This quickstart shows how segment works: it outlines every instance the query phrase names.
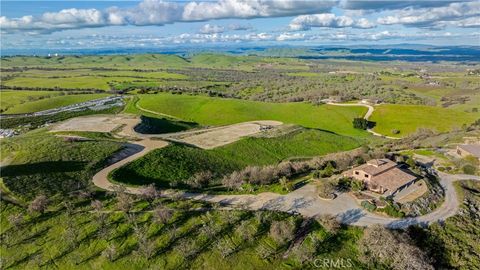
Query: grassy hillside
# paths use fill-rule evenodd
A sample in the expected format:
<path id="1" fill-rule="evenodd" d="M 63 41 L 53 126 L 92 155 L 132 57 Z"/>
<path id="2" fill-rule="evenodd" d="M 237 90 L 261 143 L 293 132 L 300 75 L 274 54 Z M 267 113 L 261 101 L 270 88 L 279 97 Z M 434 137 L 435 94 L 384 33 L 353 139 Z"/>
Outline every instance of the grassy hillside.
<path id="1" fill-rule="evenodd" d="M 175 95 L 162 93 L 153 95 L 139 95 L 140 99 L 138 105 L 146 109 L 175 116 L 188 121 L 196 122 L 202 125 L 223 125 L 247 121 L 258 120 L 274 120 L 301 125 L 305 127 L 322 129 L 345 135 L 357 136 L 364 137 L 369 135 L 364 131 L 353 129 L 352 122 L 353 118 L 365 115 L 367 109 L 363 107 L 344 107 L 325 105 L 316 106 L 305 103 L 269 103 L 230 99 L 213 98 L 201 96 Z"/>
<path id="2" fill-rule="evenodd" d="M 163 187 L 168 187 L 171 182 L 183 182 L 198 172 L 209 171 L 215 173 L 217 178 L 234 170 L 241 169 L 249 165 L 258 165 L 275 164 L 285 159 L 293 157 L 311 157 L 339 151 L 349 150 L 360 146 L 360 142 L 351 138 L 316 130 L 304 130 L 273 138 L 246 138 L 231 144 L 211 150 L 206 150 L 180 145 L 171 145 L 165 148 L 155 150 L 141 158 L 134 161 L 114 171 L 111 176 L 113 180 L 124 183 L 138 185 L 153 183 Z"/>
<path id="3" fill-rule="evenodd" d="M 77 95 L 71 95 L 57 96 L 29 102 L 25 102 L 11 107 L 3 113 L 10 114 L 15 114 L 35 112 L 56 108 L 73 104 L 101 98 L 109 96 L 108 94 L 81 94 Z M 15 96 L 14 94 L 10 96 Z"/>
<path id="4" fill-rule="evenodd" d="M 96 141 L 72 142 L 68 142 L 41 129 L 22 135 L 16 137 L 3 139 L 0 145 L 1 155 L 2 159 L 9 160 L 9 165 L 2 168 L 2 177 L 5 184 L 12 192 L 16 193 L 28 198 L 41 194 L 53 195 L 54 194 L 68 192 L 91 184 L 91 178 L 96 171 L 100 169 L 106 159 L 121 148 L 122 143 L 102 140 Z"/>
<path id="5" fill-rule="evenodd" d="M 419 128 L 427 128 L 443 132 L 457 128 L 461 128 L 463 124 L 470 124 L 480 117 L 480 113 L 465 112 L 457 109 L 453 109 L 429 106 L 413 105 L 396 105 L 390 104 L 377 106 L 370 120 L 377 123 L 373 131 L 390 136 L 405 136 L 414 132 Z M 393 129 L 399 130 L 400 134 L 393 134 Z"/>
<path id="6" fill-rule="evenodd" d="M 47 268 L 70 269 L 249 269 L 311 269 L 315 259 L 347 260 L 357 269 L 364 269 L 368 266 L 360 260 L 360 253 L 356 247 L 362 234 L 362 228 L 346 227 L 335 230 L 328 230 L 314 220 L 306 232 L 305 241 L 300 241 L 294 248 L 288 249 L 294 238 L 304 236 L 299 228 L 304 221 L 301 217 L 287 214 L 267 211 L 254 212 L 237 210 L 228 211 L 216 210 L 207 204 L 180 200 L 157 199 L 152 203 L 132 197 L 131 212 L 127 213 L 118 210 L 117 198 L 100 193 L 94 193 L 92 198 L 81 198 L 77 196 L 65 197 L 65 203 L 55 198 L 50 198 L 50 206 L 44 214 L 28 214 L 24 208 L 1 202 L 0 231 L 2 238 L 0 249 L 2 256 L 2 265 L 7 269 L 28 269 Z M 277 237 L 269 231 L 274 224 L 290 224 L 289 235 Z M 24 219 L 17 226 L 7 222 L 10 218 L 18 215 Z M 102 206 L 99 212 L 89 204 L 94 200 L 99 200 Z M 165 209 L 165 218 L 159 219 L 153 209 Z"/>
<path id="7" fill-rule="evenodd" d="M 94 56 L 83 56 L 41 57 L 16 57 L 2 58 L 1 63 L 2 67 L 41 67 L 45 66 L 57 68 L 96 68 L 101 67 L 106 68 L 131 69 L 151 69 L 174 68 L 181 68 L 188 66 L 188 62 L 184 59 L 176 55 L 158 54 L 146 54 L 142 55 L 116 55 Z"/>
<path id="8" fill-rule="evenodd" d="M 46 98 L 50 98 L 56 96 L 58 96 L 62 93 L 59 91 L 12 91 L 2 90 L 0 93 L 0 110 L 4 111 L 24 103 Z"/>
<path id="9" fill-rule="evenodd" d="M 5 86 L 18 87 L 30 87 L 49 88 L 53 88 L 82 89 L 95 89 L 108 90 L 111 88 L 110 84 L 114 85 L 119 83 L 136 81 L 140 79 L 129 77 L 105 77 L 87 76 L 82 77 L 70 77 L 56 78 L 48 77 L 50 78 L 28 77 L 16 77 L 4 82 Z"/>

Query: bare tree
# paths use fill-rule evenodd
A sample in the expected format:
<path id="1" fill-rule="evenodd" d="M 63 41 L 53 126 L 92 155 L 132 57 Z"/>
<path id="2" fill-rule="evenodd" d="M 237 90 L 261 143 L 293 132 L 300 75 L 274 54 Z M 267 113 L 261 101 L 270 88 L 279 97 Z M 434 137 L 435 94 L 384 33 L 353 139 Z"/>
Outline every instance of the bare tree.
<path id="1" fill-rule="evenodd" d="M 229 189 L 236 189 L 240 187 L 242 185 L 243 181 L 243 177 L 241 173 L 234 171 L 236 172 L 234 172 L 228 176 L 225 176 L 222 180 L 222 184 Z"/>
<path id="2" fill-rule="evenodd" d="M 43 214 L 47 208 L 49 203 L 49 202 L 48 198 L 44 195 L 39 195 L 31 202 L 28 208 L 28 211 L 31 213 L 38 213 Z"/>
<path id="3" fill-rule="evenodd" d="M 294 170 L 291 162 L 287 161 L 285 162 L 283 162 L 277 165 L 277 170 L 276 175 L 277 173 L 278 177 L 284 177 L 288 178 L 292 176 L 294 172 Z"/>
<path id="4" fill-rule="evenodd" d="M 263 244 L 259 244 L 255 250 L 258 255 L 263 259 L 265 259 L 271 256 L 275 253 L 275 250 L 271 247 L 268 245 L 261 243 Z"/>
<path id="5" fill-rule="evenodd" d="M 75 247 L 77 243 L 77 237 L 79 233 L 78 229 L 75 226 L 73 219 L 69 218 L 67 218 L 65 222 L 65 227 L 64 225 L 65 230 L 63 236 L 63 238 L 68 246 L 71 248 Z"/>
<path id="6" fill-rule="evenodd" d="M 20 213 L 16 213 L 9 216 L 8 219 L 9 223 L 15 228 L 19 228 L 20 227 L 24 220 L 24 216 Z"/>
<path id="7" fill-rule="evenodd" d="M 98 237 L 102 239 L 107 238 L 108 234 L 107 219 L 107 214 L 101 210 L 103 210 L 103 203 L 98 200 L 94 200 L 91 202 L 91 206 L 96 213 L 96 221 L 98 226 L 97 235 Z"/>
<path id="8" fill-rule="evenodd" d="M 187 181 L 189 184 L 191 186 L 195 188 L 202 188 L 208 186 L 214 175 L 209 171 L 202 171 L 196 173 Z"/>
<path id="9" fill-rule="evenodd" d="M 341 224 L 340 223 L 336 218 L 335 216 L 328 214 L 324 214 L 326 215 L 322 215 L 316 218 L 317 222 L 319 222 L 327 231 L 335 233 L 337 231 L 341 228 Z"/>
<path id="10" fill-rule="evenodd" d="M 243 241 L 246 241 L 252 238 L 256 232 L 256 230 L 254 230 L 253 226 L 250 225 L 248 220 L 245 220 L 240 223 L 240 224 L 236 229 L 236 233 L 240 236 Z"/>
<path id="11" fill-rule="evenodd" d="M 363 237 L 361 240 L 359 245 L 365 254 L 365 260 L 375 262 L 382 262 L 390 265 L 391 268 L 395 270 L 408 269 L 433 269 L 428 258 L 425 253 L 417 247 L 410 243 L 412 242 L 407 233 L 399 233 L 391 231 L 380 225 L 376 225 L 365 229 Z"/>
<path id="12" fill-rule="evenodd" d="M 69 201 L 64 201 L 63 203 L 65 210 L 65 212 L 69 217 L 73 215 L 74 213 L 74 207 L 73 203 L 72 203 Z"/>
<path id="13" fill-rule="evenodd" d="M 142 199 L 144 199 L 149 202 L 150 206 L 154 200 L 159 196 L 159 193 L 155 187 L 154 183 L 149 185 L 141 189 L 140 195 Z"/>
<path id="14" fill-rule="evenodd" d="M 160 223 L 165 223 L 171 218 L 173 214 L 171 210 L 163 206 L 159 206 L 155 208 L 153 212 L 153 216 L 156 221 Z"/>
<path id="15" fill-rule="evenodd" d="M 228 237 L 223 238 L 217 242 L 217 248 L 219 251 L 223 259 L 227 257 L 233 253 L 238 249 L 239 245 L 234 242 L 231 237 L 226 236 Z"/>
<path id="16" fill-rule="evenodd" d="M 116 195 L 117 201 L 117 206 L 119 210 L 126 212 L 130 211 L 133 205 L 133 201 L 129 194 L 126 193 L 126 188 L 122 185 L 118 185 L 120 186 L 114 186 L 114 191 Z"/>
<path id="17" fill-rule="evenodd" d="M 139 255 L 143 257 L 148 259 L 152 257 L 155 251 L 155 247 L 153 243 L 148 240 L 147 229 L 147 228 L 138 226 L 134 228 L 134 235 L 135 235 L 137 239 L 138 247 L 137 251 Z"/>
<path id="18" fill-rule="evenodd" d="M 102 256 L 106 257 L 109 261 L 114 261 L 117 255 L 117 250 L 114 244 L 109 244 L 102 253 Z"/>
<path id="19" fill-rule="evenodd" d="M 93 211 L 100 212 L 103 208 L 103 203 L 101 201 L 97 200 L 93 200 L 91 203 L 91 207 L 95 210 Z"/>
<path id="20" fill-rule="evenodd" d="M 194 241 L 190 242 L 186 239 L 181 239 L 177 245 L 176 247 L 185 258 L 189 258 L 193 256 L 196 252 L 197 254 L 197 247 L 195 242 Z"/>
<path id="21" fill-rule="evenodd" d="M 269 235 L 276 241 L 282 244 L 289 241 L 293 239 L 295 232 L 296 227 L 294 223 L 292 221 L 288 220 L 283 220 L 285 221 L 276 221 L 272 222 L 270 229 Z"/>

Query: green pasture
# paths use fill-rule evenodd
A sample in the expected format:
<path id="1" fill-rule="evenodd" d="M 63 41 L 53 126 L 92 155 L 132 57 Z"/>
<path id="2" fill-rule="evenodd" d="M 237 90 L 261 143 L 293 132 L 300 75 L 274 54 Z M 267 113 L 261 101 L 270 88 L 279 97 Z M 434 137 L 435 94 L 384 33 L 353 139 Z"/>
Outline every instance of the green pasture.
<path id="1" fill-rule="evenodd" d="M 462 128 L 462 125 L 471 123 L 480 118 L 480 113 L 473 113 L 460 110 L 430 106 L 414 105 L 406 105 L 387 104 L 376 106 L 370 120 L 377 123 L 373 130 L 381 134 L 390 136 L 403 137 L 415 132 L 420 128 L 426 128 L 442 132 Z M 400 130 L 400 134 L 395 134 L 391 131 L 396 130 Z"/>
<path id="2" fill-rule="evenodd" d="M 42 99 L 50 98 L 61 95 L 63 93 L 59 91 L 18 91 L 2 90 L 0 93 L 0 109 L 4 112 L 10 109 L 20 105 Z"/>
<path id="3" fill-rule="evenodd" d="M 110 90 L 111 88 L 110 84 L 115 85 L 119 83 L 146 80 L 129 77 L 109 77 L 87 76 L 84 77 L 41 78 L 39 77 L 16 77 L 4 82 L 5 86 L 27 87 L 52 88 L 59 87 L 57 88 L 78 89 L 95 89 Z"/>
<path id="4" fill-rule="evenodd" d="M 57 96 L 49 98 L 42 99 L 29 102 L 25 102 L 11 107 L 3 113 L 10 114 L 16 114 L 36 112 L 70 105 L 96 99 L 103 98 L 109 96 L 108 94 L 81 94 L 77 95 L 69 95 Z"/>
<path id="5" fill-rule="evenodd" d="M 202 125 L 224 125 L 255 120 L 277 120 L 286 123 L 296 124 L 310 128 L 314 128 L 331 131 L 339 134 L 364 137 L 369 135 L 364 131 L 354 129 L 352 123 L 353 118 L 363 116 L 367 109 L 363 107 L 345 107 L 326 105 L 321 105 L 317 106 L 306 103 L 270 103 L 231 99 L 214 98 L 202 96 L 176 95 L 163 93 L 151 95 L 139 95 L 138 105 L 142 108 L 174 116 L 187 121 L 196 122 Z"/>

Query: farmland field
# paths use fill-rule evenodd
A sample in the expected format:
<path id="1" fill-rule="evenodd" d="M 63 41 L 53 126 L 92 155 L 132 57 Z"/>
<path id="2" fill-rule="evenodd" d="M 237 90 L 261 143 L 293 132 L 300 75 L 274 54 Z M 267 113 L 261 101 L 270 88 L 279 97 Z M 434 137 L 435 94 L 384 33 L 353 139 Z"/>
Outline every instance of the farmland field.
<path id="1" fill-rule="evenodd" d="M 108 90 L 111 88 L 109 84 L 114 84 L 122 82 L 130 82 L 142 79 L 138 79 L 129 77 L 104 77 L 86 76 L 84 77 L 51 78 L 20 77 L 17 77 L 7 81 L 3 84 L 10 87 L 27 87 L 50 88 L 80 89 L 95 89 Z"/>
<path id="2" fill-rule="evenodd" d="M 31 102 L 39 99 L 48 98 L 61 95 L 63 93 L 59 91 L 8 91 L 2 90 L 0 93 L 0 109 L 4 112 L 9 109 L 27 102 Z"/>
<path id="3" fill-rule="evenodd" d="M 4 113 L 9 114 L 16 114 L 36 112 L 60 107 L 83 102 L 96 99 L 103 98 L 109 96 L 108 94 L 80 94 L 76 95 L 70 95 L 54 96 L 50 98 L 46 98 L 38 100 L 24 102 L 10 107 L 8 110 L 4 111 Z M 18 91 L 11 91 L 6 93 L 12 94 L 9 96 L 14 96 L 18 94 L 24 94 Z"/>

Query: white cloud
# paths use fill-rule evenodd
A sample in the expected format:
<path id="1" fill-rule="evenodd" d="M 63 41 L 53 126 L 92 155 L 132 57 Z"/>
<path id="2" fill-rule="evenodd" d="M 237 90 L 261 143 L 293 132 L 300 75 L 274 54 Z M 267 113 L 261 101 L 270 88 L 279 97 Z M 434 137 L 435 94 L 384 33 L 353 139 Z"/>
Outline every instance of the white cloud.
<path id="1" fill-rule="evenodd" d="M 111 7 L 104 12 L 111 18 L 112 16 L 116 17 L 116 22 L 123 22 L 123 24 L 142 25 L 162 25 L 175 22 L 180 21 L 183 12 L 183 8 L 180 4 L 173 2 L 165 2 L 161 0 L 144 0 L 135 7 L 131 8 L 123 8 Z M 111 20 L 109 23 L 112 24 Z"/>
<path id="2" fill-rule="evenodd" d="M 217 25 L 210 24 L 206 24 L 202 26 L 199 31 L 200 33 L 207 34 L 220 33 L 224 32 L 225 28 L 221 26 Z"/>
<path id="3" fill-rule="evenodd" d="M 306 15 L 302 15 L 295 18 L 291 21 L 288 27 L 290 30 L 295 31 L 308 30 L 314 27 L 340 28 L 350 27 L 355 28 L 371 28 L 375 26 L 364 18 L 358 19 L 360 20 L 355 20 L 350 17 L 346 16 L 337 16 L 332 13 L 324 13 L 322 14 Z"/>
<path id="4" fill-rule="evenodd" d="M 163 25 L 177 22 L 200 21 L 231 18 L 247 18 L 292 16 L 307 13 L 329 11 L 336 3 L 332 1 L 323 1 L 319 3 L 314 1 L 304 0 L 221 0 L 215 2 L 166 2 L 162 0 L 144 0 L 132 8 L 125 8 L 111 7 L 103 11 L 95 9 L 67 9 L 56 12 L 48 12 L 38 17 L 28 16 L 17 18 L 0 17 L 0 25 L 2 32 L 29 31 L 50 32 L 68 29 L 117 25 Z"/>
<path id="5" fill-rule="evenodd" d="M 465 3 L 453 3 L 445 7 L 428 8 L 418 9 L 411 9 L 411 8 L 402 10 L 393 15 L 378 18 L 377 21 L 380 24 L 390 25 L 395 24 L 401 24 L 408 26 L 431 28 L 439 28 L 444 26 L 448 22 L 461 21 L 471 17 L 478 16 L 480 15 L 480 2 L 467 2 Z M 458 26 L 462 26 L 460 23 Z"/>
<path id="6" fill-rule="evenodd" d="M 66 9 L 55 12 L 49 12 L 36 16 L 26 16 L 15 18 L 0 17 L 0 27 L 2 33 L 22 32 L 31 34 L 48 33 L 62 30 L 121 25 L 162 25 L 180 22 L 204 21 L 235 18 L 245 19 L 290 16 L 297 16 L 290 22 L 288 29 L 292 31 L 308 30 L 315 27 L 350 29 L 350 28 L 365 29 L 373 28 L 378 24 L 388 25 L 399 24 L 413 27 L 439 29 L 449 26 L 454 27 L 474 28 L 480 26 L 480 2 L 439 1 L 397 1 L 343 0 L 326 1 L 304 0 L 194 0 L 183 1 L 144 0 L 135 6 L 128 8 L 111 7 L 104 10 L 93 9 Z M 264 40 L 284 40 L 302 38 L 299 36 L 274 33 L 237 35 L 214 35 L 230 31 L 253 31 L 253 27 L 249 25 L 233 24 L 226 26 L 220 26 L 211 23 L 203 25 L 198 34 L 213 35 L 206 39 L 212 40 L 225 39 L 247 40 L 251 39 Z M 376 19 L 379 15 L 362 18 L 361 14 L 369 13 L 373 11 L 382 11 L 382 17 Z M 334 6 L 344 11 L 343 15 L 337 15 L 330 12 Z M 207 37 L 201 36 L 189 36 L 199 42 Z M 343 33 L 331 38 L 349 38 L 348 34 Z"/>
<path id="7" fill-rule="evenodd" d="M 230 24 L 228 27 L 228 29 L 234 31 L 238 31 L 251 30 L 254 28 L 250 25 L 233 24 Z"/>
<path id="8" fill-rule="evenodd" d="M 276 38 L 277 41 L 287 41 L 300 40 L 304 40 L 305 38 L 305 33 L 283 33 L 279 35 Z"/>
<path id="9" fill-rule="evenodd" d="M 184 21 L 197 21 L 213 19 L 236 18 L 276 17 L 287 16 L 293 16 L 301 14 L 308 14 L 328 11 L 335 5 L 335 1 L 320 1 L 322 2 L 307 0 L 220 0 L 216 2 L 191 2 L 186 4 L 184 10 L 182 17 Z"/>
<path id="10" fill-rule="evenodd" d="M 480 27 L 480 16 L 475 16 L 477 17 L 472 17 L 465 19 L 452 22 L 450 23 L 454 26 L 467 28 L 471 28 Z"/>
<path id="11" fill-rule="evenodd" d="M 105 22 L 103 14 L 99 10 L 93 9 L 77 9 L 74 8 L 70 9 L 65 9 L 58 12 L 49 12 L 42 14 L 41 21 L 47 22 L 53 25 L 91 25 L 95 26 L 104 24 Z"/>
<path id="12" fill-rule="evenodd" d="M 349 10 L 362 10 L 366 11 L 373 10 L 377 11 L 386 10 L 390 10 L 401 9 L 409 7 L 416 8 L 422 8 L 435 7 L 446 6 L 452 3 L 457 2 L 462 2 L 462 0 L 412 0 L 403 1 L 385 0 L 374 0 L 376 1 L 368 0 L 339 0 L 338 7 Z"/>

